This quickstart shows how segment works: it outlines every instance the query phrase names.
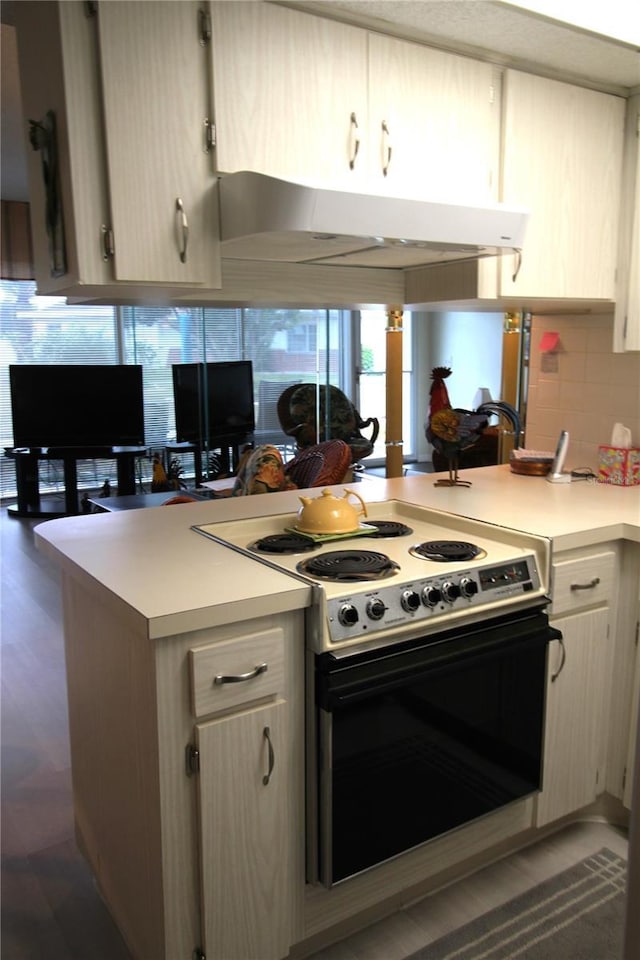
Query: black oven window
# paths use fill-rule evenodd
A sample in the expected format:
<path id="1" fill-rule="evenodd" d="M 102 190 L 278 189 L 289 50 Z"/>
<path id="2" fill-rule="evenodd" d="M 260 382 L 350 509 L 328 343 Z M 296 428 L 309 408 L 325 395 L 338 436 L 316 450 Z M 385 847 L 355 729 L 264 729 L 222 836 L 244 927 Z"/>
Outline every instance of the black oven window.
<path id="1" fill-rule="evenodd" d="M 539 790 L 540 783 L 546 644 L 538 643 L 523 647 L 518 644 L 507 645 L 482 657 L 465 658 L 383 687 L 332 709 L 331 821 L 332 879 L 334 883 Z"/>

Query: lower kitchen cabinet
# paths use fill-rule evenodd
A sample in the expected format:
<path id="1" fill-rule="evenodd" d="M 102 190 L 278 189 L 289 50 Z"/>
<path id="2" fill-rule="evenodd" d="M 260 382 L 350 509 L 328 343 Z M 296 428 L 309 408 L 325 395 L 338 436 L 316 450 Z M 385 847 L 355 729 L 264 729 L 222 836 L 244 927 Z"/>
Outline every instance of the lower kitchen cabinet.
<path id="1" fill-rule="evenodd" d="M 543 789 L 538 798 L 536 824 L 542 826 L 593 802 L 603 789 L 599 782 L 600 739 L 603 727 L 604 697 L 603 680 L 606 674 L 608 610 L 604 608 L 557 619 L 553 624 L 563 633 L 563 641 L 552 641 L 548 657 L 545 757 L 543 772 Z"/>
<path id="2" fill-rule="evenodd" d="M 606 749 L 609 719 L 608 713 L 615 654 L 615 639 L 609 627 L 619 560 L 615 550 L 605 547 L 561 553 L 553 564 L 553 591 L 552 622 L 563 634 L 562 641 L 552 641 L 548 655 L 543 788 L 537 802 L 536 825 L 542 826 L 592 803 L 606 788 Z"/>
<path id="3" fill-rule="evenodd" d="M 199 754 L 198 813 L 200 834 L 201 880 L 204 943 L 202 947 L 207 957 L 278 960 L 288 954 L 291 941 L 290 881 L 292 864 L 289 793 L 290 771 L 289 757 L 288 704 L 282 700 L 271 704 L 196 725 L 196 741 Z"/>
<path id="4" fill-rule="evenodd" d="M 623 793 L 622 800 L 625 807 L 630 810 L 632 805 L 633 775 L 635 766 L 638 761 L 638 746 L 637 737 L 638 711 L 640 707 L 640 658 L 636 654 L 635 664 L 629 740 L 623 783 Z"/>
<path id="5" fill-rule="evenodd" d="M 529 833 L 532 825 L 542 826 L 590 804 L 601 791 L 622 797 L 622 774 L 629 747 L 629 724 L 638 604 L 639 544 L 621 550 L 613 543 L 565 552 L 554 561 L 552 622 L 562 631 L 564 650 L 556 640 L 549 649 L 544 782 L 535 804 L 531 797 L 330 889 L 305 881 L 305 658 L 303 609 L 266 613 L 238 622 L 213 623 L 170 635 L 158 620 L 148 620 L 82 570 L 62 570 L 70 740 L 76 834 L 97 885 L 133 957 L 139 960 L 188 960 L 203 955 L 210 960 L 281 960 L 299 946 L 334 932 L 353 918 L 427 892 L 446 875 L 451 877 Z M 200 612 L 180 616 L 192 624 Z"/>

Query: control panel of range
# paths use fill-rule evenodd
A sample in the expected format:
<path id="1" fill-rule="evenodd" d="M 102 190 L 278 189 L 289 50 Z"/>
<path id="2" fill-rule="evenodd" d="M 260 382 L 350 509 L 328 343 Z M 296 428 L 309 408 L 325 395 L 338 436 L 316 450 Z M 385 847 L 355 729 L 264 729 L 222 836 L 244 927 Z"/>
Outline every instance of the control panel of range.
<path id="1" fill-rule="evenodd" d="M 489 604 L 496 606 L 501 602 L 538 590 L 540 585 L 535 559 L 532 555 L 516 561 L 451 572 L 444 572 L 440 575 L 410 582 L 386 581 L 368 585 L 370 589 L 327 600 L 330 638 L 332 643 L 373 634 L 380 631 L 416 622 L 445 617 L 455 611 L 459 613 Z"/>

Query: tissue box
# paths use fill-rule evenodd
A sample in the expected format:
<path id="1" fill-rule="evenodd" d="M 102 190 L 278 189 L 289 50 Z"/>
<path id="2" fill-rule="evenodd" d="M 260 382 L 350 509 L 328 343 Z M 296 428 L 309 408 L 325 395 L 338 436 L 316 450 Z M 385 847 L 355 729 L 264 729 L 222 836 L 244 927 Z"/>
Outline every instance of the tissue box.
<path id="1" fill-rule="evenodd" d="M 599 460 L 598 481 L 607 483 L 626 486 L 640 484 L 640 447 L 627 448 L 607 446 L 599 446 Z"/>

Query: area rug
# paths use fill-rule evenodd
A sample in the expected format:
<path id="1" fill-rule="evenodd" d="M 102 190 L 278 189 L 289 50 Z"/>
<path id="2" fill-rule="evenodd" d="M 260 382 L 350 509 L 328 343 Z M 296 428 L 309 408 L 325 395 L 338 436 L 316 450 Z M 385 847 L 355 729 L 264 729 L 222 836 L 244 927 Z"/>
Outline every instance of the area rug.
<path id="1" fill-rule="evenodd" d="M 625 901 L 626 862 L 607 848 L 603 849 L 561 873 L 416 952 L 407 960 L 562 960 L 618 960 L 622 955 Z"/>

